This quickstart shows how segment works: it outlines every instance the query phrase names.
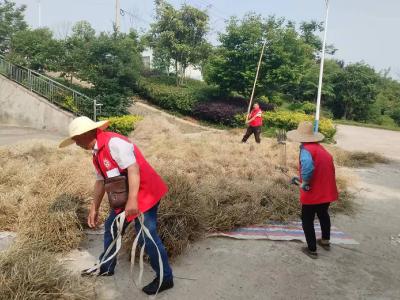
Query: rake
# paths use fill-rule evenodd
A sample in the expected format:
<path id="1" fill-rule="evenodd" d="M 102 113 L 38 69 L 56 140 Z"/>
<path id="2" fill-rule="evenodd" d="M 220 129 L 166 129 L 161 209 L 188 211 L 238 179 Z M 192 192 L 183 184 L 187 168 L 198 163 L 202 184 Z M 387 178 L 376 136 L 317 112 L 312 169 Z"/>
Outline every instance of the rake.
<path id="1" fill-rule="evenodd" d="M 282 146 L 281 163 L 277 168 L 280 169 L 286 176 L 288 171 L 287 164 L 287 155 L 286 142 L 287 138 L 286 134 L 286 130 L 282 129 L 277 129 L 276 132 L 277 143 Z"/>

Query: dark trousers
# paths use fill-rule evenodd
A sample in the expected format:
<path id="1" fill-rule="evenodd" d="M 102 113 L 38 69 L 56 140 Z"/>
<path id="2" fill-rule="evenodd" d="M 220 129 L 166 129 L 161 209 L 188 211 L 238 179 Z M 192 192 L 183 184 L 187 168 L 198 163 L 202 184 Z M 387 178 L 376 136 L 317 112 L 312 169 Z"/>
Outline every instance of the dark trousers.
<path id="1" fill-rule="evenodd" d="M 259 143 L 260 143 L 261 126 L 254 127 L 250 126 L 249 126 L 244 136 L 243 137 L 242 142 L 245 143 L 252 134 L 254 134 L 256 142 Z"/>
<path id="2" fill-rule="evenodd" d="M 157 232 L 157 216 L 158 204 L 144 214 L 144 225 L 147 227 L 159 250 L 162 258 L 163 263 L 164 279 L 167 280 L 172 279 L 173 276 L 171 268 L 169 264 L 166 250 Z M 142 235 L 139 239 L 139 245 L 143 245 L 145 242 L 145 251 L 148 255 L 150 259 L 150 263 L 158 278 L 159 278 L 160 272 L 157 248 L 155 246 L 146 235 L 144 241 Z M 112 228 L 111 227 L 112 223 L 117 215 L 115 213 L 113 209 L 105 223 L 104 242 L 104 252 L 109 246 L 113 239 L 111 233 Z M 116 256 L 115 258 L 101 266 L 100 272 L 102 273 L 107 271 L 113 273 L 117 262 Z M 138 234 L 141 226 L 137 218 L 135 220 L 135 229 Z M 116 236 L 116 228 L 113 228 L 114 232 Z M 111 253 L 115 252 L 115 247 L 114 247 Z M 100 260 L 104 253 L 100 255 Z M 129 224 L 126 222 L 125 227 Z"/>
<path id="3" fill-rule="evenodd" d="M 329 213 L 328 211 L 330 203 L 322 203 L 324 204 L 308 205 L 302 205 L 302 225 L 303 229 L 306 239 L 309 250 L 316 251 L 316 236 L 315 232 L 314 225 L 315 214 L 317 214 L 320 223 L 322 234 L 322 239 L 326 240 L 330 240 L 330 235 L 331 225 Z"/>

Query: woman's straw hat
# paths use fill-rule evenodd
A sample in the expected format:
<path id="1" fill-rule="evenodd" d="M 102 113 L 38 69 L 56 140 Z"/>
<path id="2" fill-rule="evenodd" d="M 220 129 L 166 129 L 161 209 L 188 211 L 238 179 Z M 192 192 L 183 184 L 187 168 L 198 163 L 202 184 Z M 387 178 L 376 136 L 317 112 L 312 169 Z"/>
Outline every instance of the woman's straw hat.
<path id="1" fill-rule="evenodd" d="M 304 121 L 299 123 L 297 130 L 293 130 L 288 132 L 287 134 L 287 138 L 292 141 L 297 142 L 319 142 L 323 140 L 324 139 L 324 135 L 318 132 L 314 134 L 313 128 L 313 124 L 308 121 Z"/>
<path id="2" fill-rule="evenodd" d="M 81 117 L 76 118 L 70 123 L 69 128 L 69 137 L 65 139 L 59 144 L 59 148 L 62 148 L 70 145 L 74 143 L 76 142 L 72 139 L 72 138 L 83 134 L 97 128 L 101 129 L 105 129 L 109 126 L 109 122 L 108 120 L 96 122 L 93 121 L 89 118 L 85 116 L 81 116 Z"/>

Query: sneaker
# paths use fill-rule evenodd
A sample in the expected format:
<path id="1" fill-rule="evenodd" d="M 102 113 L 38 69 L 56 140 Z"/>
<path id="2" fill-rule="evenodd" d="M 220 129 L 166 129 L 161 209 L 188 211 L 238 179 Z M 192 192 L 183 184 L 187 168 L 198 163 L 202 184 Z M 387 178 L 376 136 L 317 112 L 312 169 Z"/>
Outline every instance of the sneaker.
<path id="1" fill-rule="evenodd" d="M 97 273 L 97 270 L 93 270 L 91 271 L 90 269 L 86 269 L 80 272 L 82 277 L 87 277 L 104 276 L 113 276 L 115 272 L 107 271 L 101 273 Z"/>
<path id="2" fill-rule="evenodd" d="M 313 259 L 317 259 L 318 257 L 318 255 L 316 251 L 312 251 L 308 249 L 310 248 L 306 247 L 303 247 L 302 250 L 302 252 L 308 256 L 309 257 Z"/>
<path id="3" fill-rule="evenodd" d="M 323 248 L 324 250 L 329 251 L 331 250 L 331 248 L 329 240 L 318 239 L 317 242 L 317 244 Z"/>
<path id="4" fill-rule="evenodd" d="M 173 280 L 174 279 L 166 280 L 164 279 L 162 283 L 160 288 L 158 290 L 159 284 L 159 278 L 155 278 L 153 281 L 142 289 L 144 293 L 145 293 L 148 295 L 154 295 L 158 292 L 159 293 L 165 290 L 173 288 L 174 285 Z"/>

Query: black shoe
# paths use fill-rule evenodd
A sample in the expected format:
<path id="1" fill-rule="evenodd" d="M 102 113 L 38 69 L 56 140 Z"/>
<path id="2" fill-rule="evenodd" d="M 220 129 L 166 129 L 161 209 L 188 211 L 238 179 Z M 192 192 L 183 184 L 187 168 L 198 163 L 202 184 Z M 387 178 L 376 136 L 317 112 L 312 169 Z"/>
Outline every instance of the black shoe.
<path id="1" fill-rule="evenodd" d="M 329 240 L 325 240 L 319 239 L 317 240 L 317 244 L 323 248 L 324 250 L 329 251 L 331 250 L 331 246 Z"/>
<path id="2" fill-rule="evenodd" d="M 154 295 L 158 292 L 159 293 L 165 290 L 173 288 L 174 285 L 173 280 L 174 279 L 166 280 L 164 279 L 158 291 L 159 283 L 159 278 L 155 278 L 153 281 L 142 289 L 144 293 L 145 293 L 148 295 Z"/>
<path id="3" fill-rule="evenodd" d="M 104 276 L 113 276 L 115 272 L 107 271 L 99 273 L 97 273 L 97 270 L 90 271 L 90 269 L 86 269 L 82 271 L 81 274 L 82 277 L 87 277 Z"/>
<path id="4" fill-rule="evenodd" d="M 310 248 L 306 247 L 303 247 L 302 250 L 302 252 L 308 256 L 309 257 L 313 259 L 317 259 L 318 257 L 318 255 L 316 251 L 312 251 L 308 249 Z"/>

